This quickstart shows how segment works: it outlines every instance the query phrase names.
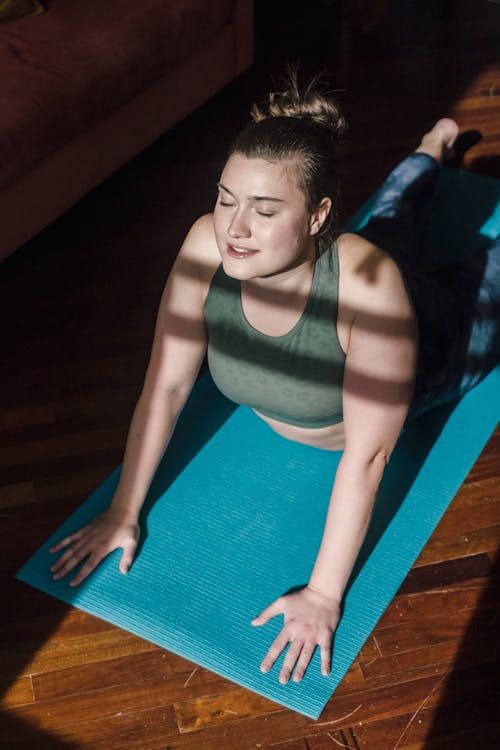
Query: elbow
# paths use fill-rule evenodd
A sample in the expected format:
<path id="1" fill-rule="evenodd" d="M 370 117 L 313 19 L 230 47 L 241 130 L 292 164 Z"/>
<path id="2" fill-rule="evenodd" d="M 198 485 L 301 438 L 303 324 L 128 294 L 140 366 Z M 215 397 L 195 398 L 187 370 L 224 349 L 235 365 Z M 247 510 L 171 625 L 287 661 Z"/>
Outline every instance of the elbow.
<path id="1" fill-rule="evenodd" d="M 382 477 L 390 459 L 391 451 L 387 450 L 380 450 L 375 453 L 367 460 L 366 471 L 367 475 L 377 484 L 381 481 Z"/>
<path id="2" fill-rule="evenodd" d="M 369 473 L 373 475 L 379 482 L 382 477 L 387 466 L 391 458 L 393 447 L 390 448 L 386 446 L 376 451 L 369 457 L 367 469 Z"/>
<path id="3" fill-rule="evenodd" d="M 383 473 L 390 460 L 392 454 L 392 450 L 388 449 L 379 449 L 373 456 L 370 461 L 371 465 L 377 468 Z"/>
<path id="4" fill-rule="evenodd" d="M 368 481 L 369 484 L 380 482 L 391 457 L 392 450 L 386 448 L 382 448 L 375 451 L 363 453 L 356 451 L 355 456 L 346 450 L 344 453 L 342 461 L 348 471 L 358 476 L 363 483 Z"/>

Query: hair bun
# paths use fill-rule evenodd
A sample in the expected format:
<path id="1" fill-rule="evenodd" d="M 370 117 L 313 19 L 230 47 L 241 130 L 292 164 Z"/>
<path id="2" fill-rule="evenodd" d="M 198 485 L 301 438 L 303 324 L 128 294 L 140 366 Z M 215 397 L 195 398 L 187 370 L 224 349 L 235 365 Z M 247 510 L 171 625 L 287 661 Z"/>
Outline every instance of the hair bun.
<path id="1" fill-rule="evenodd" d="M 299 85 L 297 68 L 290 68 L 283 82 L 283 90 L 269 93 L 266 100 L 261 104 L 254 104 L 251 110 L 252 119 L 256 122 L 272 117 L 289 117 L 310 119 L 326 129 L 335 140 L 341 137 L 347 129 L 347 122 L 337 102 L 323 91 L 323 79 L 321 75 L 316 76 L 308 83 L 302 87 Z"/>

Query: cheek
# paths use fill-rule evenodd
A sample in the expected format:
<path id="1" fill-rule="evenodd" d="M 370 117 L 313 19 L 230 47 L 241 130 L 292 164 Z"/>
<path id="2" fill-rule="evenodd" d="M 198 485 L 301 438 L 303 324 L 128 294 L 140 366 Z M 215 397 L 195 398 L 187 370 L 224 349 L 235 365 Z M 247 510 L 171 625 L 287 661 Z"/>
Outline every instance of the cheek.
<path id="1" fill-rule="evenodd" d="M 294 221 L 289 221 L 273 228 L 272 239 L 275 245 L 289 251 L 293 249 L 302 247 L 308 236 L 308 226 L 302 221 L 296 220 Z"/>
<path id="2" fill-rule="evenodd" d="M 269 233 L 269 240 L 273 243 L 276 248 L 290 249 L 291 245 L 293 245 L 296 240 L 295 232 L 288 226 L 284 226 L 282 227 L 275 227 L 273 231 Z"/>

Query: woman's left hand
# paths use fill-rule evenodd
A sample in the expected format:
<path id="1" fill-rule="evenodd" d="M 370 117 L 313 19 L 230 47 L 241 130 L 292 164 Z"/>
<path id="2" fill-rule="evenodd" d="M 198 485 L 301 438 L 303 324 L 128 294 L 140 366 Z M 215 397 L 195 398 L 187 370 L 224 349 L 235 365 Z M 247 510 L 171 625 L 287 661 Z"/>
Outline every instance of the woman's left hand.
<path id="1" fill-rule="evenodd" d="M 279 677 L 281 684 L 287 684 L 294 669 L 293 680 L 297 682 L 301 680 L 311 659 L 317 644 L 320 648 L 322 674 L 327 676 L 330 672 L 332 637 L 340 618 L 340 603 L 308 587 L 299 591 L 280 597 L 262 612 L 251 624 L 257 626 L 263 625 L 278 614 L 284 614 L 284 626 L 270 648 L 260 667 L 261 671 L 268 672 L 286 647 L 290 643 Z"/>

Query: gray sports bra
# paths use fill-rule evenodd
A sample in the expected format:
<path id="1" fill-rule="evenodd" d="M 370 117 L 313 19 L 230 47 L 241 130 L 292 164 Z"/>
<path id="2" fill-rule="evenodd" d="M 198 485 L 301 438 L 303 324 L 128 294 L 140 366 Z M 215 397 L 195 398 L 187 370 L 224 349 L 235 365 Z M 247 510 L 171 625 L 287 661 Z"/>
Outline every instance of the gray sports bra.
<path id="1" fill-rule="evenodd" d="M 337 245 L 334 241 L 329 248 L 316 260 L 312 288 L 303 313 L 294 327 L 283 336 L 271 336 L 261 333 L 248 323 L 242 307 L 240 282 L 226 275 L 221 264 L 214 275 L 204 306 L 205 317 L 208 331 L 208 364 L 213 379 L 218 388 L 230 399 L 240 404 L 245 404 L 271 418 L 297 426 L 313 428 L 331 425 L 342 421 L 342 392 L 345 358 L 338 339 L 336 327 L 338 300 L 338 260 Z"/>

